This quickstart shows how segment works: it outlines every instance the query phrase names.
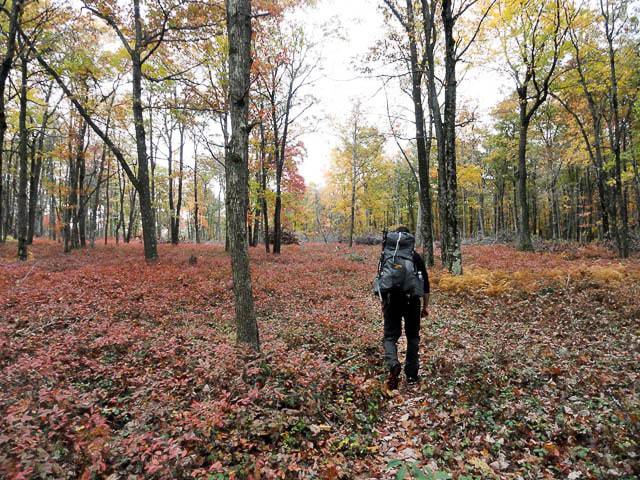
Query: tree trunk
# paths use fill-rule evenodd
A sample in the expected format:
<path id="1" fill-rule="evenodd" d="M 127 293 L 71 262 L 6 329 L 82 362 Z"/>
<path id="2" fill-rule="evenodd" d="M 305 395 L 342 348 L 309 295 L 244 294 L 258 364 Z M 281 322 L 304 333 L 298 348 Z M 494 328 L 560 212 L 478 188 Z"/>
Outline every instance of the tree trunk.
<path id="1" fill-rule="evenodd" d="M 54 85 L 50 82 L 44 102 L 46 106 L 38 134 L 34 141 L 31 167 L 30 184 L 29 207 L 28 243 L 32 244 L 34 235 L 36 211 L 41 174 L 44 155 L 44 148 L 46 133 L 46 129 L 50 114 L 48 107 Z"/>
<path id="2" fill-rule="evenodd" d="M 27 244 L 31 245 L 33 242 L 39 189 L 42 164 L 43 146 L 43 131 L 42 133 L 37 135 L 38 140 L 33 142 L 31 157 L 31 165 L 29 179 L 29 191 L 28 214 L 28 223 Z"/>
<path id="3" fill-rule="evenodd" d="M 78 233 L 77 236 L 78 245 L 83 248 L 86 247 L 86 207 L 87 201 L 85 184 L 86 168 L 86 146 L 89 142 L 89 140 L 85 146 L 83 134 L 83 147 L 77 160 L 78 174 L 78 195 L 77 220 L 75 224 Z M 86 134 L 86 122 L 83 122 L 83 126 L 84 134 Z"/>
<path id="4" fill-rule="evenodd" d="M 0 242 L 4 242 L 6 232 L 4 226 L 4 213 L 3 204 L 4 196 L 2 175 L 3 177 L 4 147 L 4 140 L 7 128 L 5 100 L 5 94 L 6 82 L 11 71 L 15 54 L 16 39 L 21 15 L 22 5 L 24 0 L 13 0 L 9 16 L 9 26 L 6 40 L 6 48 L 4 56 L 0 65 Z"/>
<path id="5" fill-rule="evenodd" d="M 226 152 L 226 205 L 229 246 L 233 276 L 233 288 L 235 299 L 235 312 L 238 342 L 247 344 L 255 350 L 259 350 L 259 335 L 255 314 L 245 226 L 248 206 L 248 150 L 249 130 L 248 119 L 251 54 L 251 0 L 226 0 L 229 49 L 229 78 L 230 110 L 232 130 L 230 145 Z"/>
<path id="6" fill-rule="evenodd" d="M 610 238 L 610 225 L 608 212 L 609 208 L 607 198 L 606 175 L 603 168 L 602 162 L 601 161 L 597 167 L 597 183 L 599 199 L 599 203 L 602 225 L 602 235 L 605 239 Z"/>
<path id="7" fill-rule="evenodd" d="M 531 209 L 531 221 L 532 233 L 534 236 L 538 235 L 538 214 L 537 191 L 537 166 L 536 162 L 533 162 L 531 176 L 531 187 L 529 190 L 529 194 Z"/>
<path id="8" fill-rule="evenodd" d="M 110 200 L 109 189 L 111 177 L 110 176 L 110 162 L 107 157 L 107 176 L 105 190 L 105 209 L 104 232 L 104 245 L 107 245 L 108 241 L 109 228 L 110 224 Z"/>
<path id="9" fill-rule="evenodd" d="M 428 100 L 436 138 L 438 159 L 438 203 L 441 246 L 441 256 L 443 265 L 450 270 L 458 273 L 462 271 L 460 250 L 455 207 L 456 206 L 455 149 L 448 148 L 452 141 L 455 148 L 455 100 L 456 87 L 455 68 L 456 64 L 455 51 L 455 41 L 453 37 L 453 25 L 455 21 L 453 17 L 452 6 L 449 0 L 443 0 L 442 16 L 445 28 L 445 115 L 443 119 L 439 102 L 435 71 L 436 66 L 435 55 L 436 38 L 435 34 L 436 16 L 436 1 L 430 2 L 421 0 L 425 46 L 427 83 L 428 91 Z M 453 179 L 449 178 L 450 173 L 454 174 Z M 453 207 L 453 211 L 448 210 Z"/>
<path id="10" fill-rule="evenodd" d="M 280 167 L 276 166 L 276 187 L 274 209 L 274 227 L 273 250 L 273 254 L 281 254 L 281 240 L 282 236 L 281 215 L 282 206 L 281 189 L 281 176 Z"/>
<path id="11" fill-rule="evenodd" d="M 456 41 L 453 35 L 453 28 L 455 21 L 453 11 L 452 0 L 443 0 L 442 18 L 444 26 L 445 42 L 445 79 L 444 132 L 444 162 L 445 184 L 444 200 L 446 204 L 442 227 L 446 241 L 443 247 L 446 268 L 455 275 L 462 275 L 462 259 L 460 241 L 457 219 L 457 183 L 456 160 L 456 95 L 457 91 L 456 68 Z"/>
<path id="12" fill-rule="evenodd" d="M 592 94 L 588 89 L 585 80 L 581 80 L 584 92 L 588 103 L 594 138 L 593 148 L 594 156 L 593 160 L 596 169 L 598 189 L 600 214 L 602 225 L 602 235 L 605 239 L 609 239 L 613 237 L 617 244 L 619 241 L 618 230 L 617 228 L 615 206 L 615 198 L 611 199 L 611 194 L 604 163 L 605 163 L 604 157 L 602 131 L 602 127 L 603 113 L 601 108 L 597 106 Z"/>
<path id="13" fill-rule="evenodd" d="M 149 152 L 150 174 L 150 193 L 153 210 L 153 215 L 156 232 L 156 239 L 161 238 L 161 232 L 157 209 L 155 176 L 156 162 L 156 146 L 154 145 L 153 130 L 153 116 L 152 93 L 149 93 L 148 99 L 149 121 Z"/>
<path id="14" fill-rule="evenodd" d="M 610 93 L 609 97 L 612 115 L 612 128 L 609 128 L 609 134 L 615 162 L 615 196 L 617 207 L 617 216 L 620 220 L 620 225 L 617 229 L 617 235 L 619 255 L 623 258 L 627 258 L 629 253 L 628 214 L 627 203 L 623 194 L 622 171 L 621 146 L 621 125 L 619 111 L 618 86 L 618 81 L 616 71 L 616 65 L 615 52 L 613 44 L 614 26 L 610 23 L 607 15 L 605 25 L 606 29 L 608 44 L 609 67 L 610 81 Z"/>
<path id="15" fill-rule="evenodd" d="M 7 191 L 6 200 L 7 212 L 5 220 L 5 231 L 4 229 L 5 241 L 7 235 L 11 234 L 14 238 L 18 236 L 15 229 L 15 201 L 18 194 L 18 175 L 10 175 L 11 183 L 9 187 L 9 182 L 7 179 Z M 11 142 L 11 153 L 9 157 L 8 168 L 10 172 L 15 159 L 15 171 L 18 172 L 20 167 L 19 164 L 20 162 L 18 156 L 13 154 L 16 141 L 16 135 L 14 135 Z"/>
<path id="16" fill-rule="evenodd" d="M 55 191 L 52 189 L 50 193 L 49 204 L 49 235 L 50 239 L 55 241 L 57 237 L 57 224 L 56 220 L 57 214 L 57 209 L 55 199 Z M 54 170 L 53 162 L 49 162 L 48 175 L 48 179 L 51 186 L 55 185 Z"/>
<path id="17" fill-rule="evenodd" d="M 634 180 L 636 211 L 636 228 L 640 231 L 640 170 L 639 168 L 637 154 L 633 144 L 631 144 L 630 147 L 632 164 L 634 176 Z"/>
<path id="18" fill-rule="evenodd" d="M 557 180 L 555 177 L 552 179 L 551 190 L 551 204 L 552 236 L 554 240 L 558 240 L 560 237 L 560 217 L 559 202 L 559 198 L 557 190 Z"/>
<path id="19" fill-rule="evenodd" d="M 281 183 L 285 165 L 287 149 L 290 110 L 293 96 L 293 86 L 294 78 L 292 77 L 289 84 L 284 115 L 282 135 L 278 142 L 277 128 L 278 129 L 275 113 L 275 104 L 272 103 L 272 109 L 275 144 L 276 184 L 276 195 L 274 209 L 274 233 L 273 254 L 281 254 L 282 232 L 281 218 L 282 212 Z"/>
<path id="20" fill-rule="evenodd" d="M 149 183 L 148 164 L 142 102 L 142 75 L 141 50 L 143 43 L 143 37 L 140 13 L 140 0 L 134 0 L 135 41 L 135 49 L 132 56 L 132 107 L 136 141 L 138 164 L 138 191 L 140 199 L 140 210 L 142 223 L 144 250 L 145 258 L 150 261 L 158 259 L 157 246 L 157 241 L 155 233 L 154 214 L 150 194 Z"/>
<path id="21" fill-rule="evenodd" d="M 422 245 L 422 252 L 427 266 L 434 266 L 432 211 L 429 176 L 429 158 L 431 147 L 431 124 L 429 131 L 429 138 L 425 137 L 425 126 L 424 109 L 422 101 L 422 66 L 419 64 L 416 41 L 415 19 L 413 7 L 413 0 L 406 0 L 407 13 L 412 81 L 412 97 L 414 108 L 414 115 L 416 135 L 420 213 L 419 225 L 421 230 L 419 235 Z"/>
<path id="22" fill-rule="evenodd" d="M 317 230 L 321 235 L 325 244 L 327 243 L 327 238 L 323 228 L 322 229 L 322 224 L 320 219 L 321 207 L 320 195 L 318 190 L 315 190 L 315 215 Z"/>
<path id="23" fill-rule="evenodd" d="M 517 175 L 512 179 L 513 185 L 512 184 L 513 193 L 512 206 L 513 228 L 517 238 L 519 234 L 519 221 L 520 223 L 518 212 L 518 197 Z"/>
<path id="24" fill-rule="evenodd" d="M 251 247 L 257 247 L 259 240 L 259 232 L 261 217 L 262 216 L 261 209 L 261 202 L 260 193 L 259 191 L 255 201 L 254 210 L 253 208 L 254 213 L 253 220 L 254 220 L 253 227 L 253 232 L 251 240 Z M 258 169 L 255 173 L 255 177 L 256 185 L 260 185 L 260 178 L 261 174 Z"/>
<path id="25" fill-rule="evenodd" d="M 520 87 L 518 90 L 520 101 L 519 113 L 520 111 L 519 142 L 518 152 L 517 193 L 518 205 L 520 213 L 518 233 L 518 249 L 522 251 L 533 251 L 533 245 L 531 239 L 529 221 L 529 208 L 527 196 L 527 169 L 526 162 L 527 140 L 529 122 L 527 112 L 527 91 L 526 87 Z"/>
<path id="26" fill-rule="evenodd" d="M 126 178 L 121 178 L 125 176 L 121 174 L 121 169 L 118 163 L 118 175 L 119 201 L 118 222 L 115 229 L 115 234 L 116 244 L 118 244 L 120 239 L 120 230 L 122 227 L 124 233 L 125 226 L 124 215 L 124 200 L 126 185 Z M 125 235 L 123 232 L 123 239 L 124 241 Z"/>
<path id="27" fill-rule="evenodd" d="M 21 57 L 21 73 L 20 96 L 19 127 L 19 180 L 18 203 L 17 222 L 18 256 L 19 260 L 26 261 L 28 257 L 27 246 L 28 221 L 27 198 L 28 168 L 28 132 L 26 123 L 27 107 L 27 63 L 26 52 Z"/>
<path id="28" fill-rule="evenodd" d="M 194 145 L 194 181 L 193 185 L 194 191 L 194 220 L 195 240 L 197 245 L 201 242 L 200 223 L 199 215 L 200 215 L 199 209 L 198 196 L 198 184 L 197 180 L 198 174 L 198 165 L 197 152 Z"/>
<path id="29" fill-rule="evenodd" d="M 95 245 L 95 238 L 97 234 L 97 214 L 100 198 L 100 193 L 105 164 L 106 161 L 108 169 L 107 150 L 107 146 L 103 143 L 102 148 L 100 165 L 96 182 L 96 187 L 94 193 L 94 200 L 90 217 L 90 245 L 93 249 Z M 106 133 L 108 136 L 111 118 L 111 113 L 115 99 L 115 95 L 113 95 L 109 107 L 105 129 Z M 108 202 L 108 189 L 109 173 L 107 170 L 107 204 Z M 108 221 L 105 218 L 105 233 L 106 231 Z M 105 235 L 105 241 L 106 239 L 106 233 Z"/>
<path id="30" fill-rule="evenodd" d="M 407 181 L 407 205 L 409 225 L 409 230 L 415 233 L 416 229 L 416 218 L 414 208 L 413 196 L 416 192 L 412 189 L 411 180 Z"/>
<path id="31" fill-rule="evenodd" d="M 485 197 L 486 183 L 484 173 L 481 178 L 481 191 L 479 197 L 478 222 L 478 232 L 480 237 L 483 238 L 485 237 Z"/>
<path id="32" fill-rule="evenodd" d="M 96 187 L 94 193 L 93 192 L 94 198 L 90 218 L 90 245 L 93 249 L 95 245 L 95 240 L 97 233 L 97 213 L 100 200 L 100 193 L 104 170 L 107 154 L 106 146 L 103 144 L 101 155 L 100 167 L 99 168 Z M 107 123 L 108 125 L 109 120 L 108 118 Z M 107 175 L 107 181 L 108 179 L 108 173 Z"/>
<path id="33" fill-rule="evenodd" d="M 129 192 L 129 217 L 127 226 L 126 230 L 125 243 L 130 243 L 131 240 L 136 218 L 136 206 L 137 190 L 131 189 Z"/>
<path id="34" fill-rule="evenodd" d="M 260 159 L 261 181 L 261 208 L 263 217 L 264 239 L 265 249 L 267 253 L 270 253 L 269 224 L 268 208 L 266 195 L 267 187 L 267 178 L 268 172 L 267 165 L 265 129 L 264 124 L 260 122 Z"/>
<path id="35" fill-rule="evenodd" d="M 75 153 L 70 147 L 69 178 L 69 186 L 65 219 L 65 253 L 80 246 L 78 225 L 79 215 L 79 177 L 82 168 L 80 164 L 84 162 L 84 141 L 86 133 L 86 123 L 83 118 L 78 118 L 80 124 L 76 133 L 75 140 Z"/>
<path id="36" fill-rule="evenodd" d="M 179 241 L 180 225 L 180 218 L 182 201 L 183 185 L 184 163 L 184 147 L 185 143 L 184 139 L 185 125 L 181 124 L 179 128 L 180 137 L 179 158 L 179 166 L 178 187 L 176 207 L 172 236 L 172 244 L 177 245 Z"/>
<path id="37" fill-rule="evenodd" d="M 351 190 L 350 217 L 349 238 L 349 247 L 351 248 L 353 245 L 353 240 L 355 224 L 355 213 L 356 191 L 356 183 L 357 179 L 356 174 L 356 155 L 355 151 L 356 147 L 356 135 L 354 130 L 352 167 Z"/>
<path id="38" fill-rule="evenodd" d="M 426 61 L 427 95 L 431 117 L 436 138 L 438 167 L 438 205 L 440 230 L 441 254 L 443 265 L 447 265 L 446 254 L 449 250 L 447 236 L 445 230 L 447 223 L 447 209 L 448 203 L 445 197 L 445 193 L 447 189 L 446 182 L 445 153 L 445 137 L 443 121 L 439 102 L 435 71 L 436 67 L 435 56 L 435 45 L 437 40 L 435 35 L 436 7 L 437 2 L 433 1 L 421 0 L 421 6 L 423 23 Z"/>
<path id="39" fill-rule="evenodd" d="M 217 241 L 221 241 L 222 237 L 222 220 L 221 216 L 222 206 L 222 186 L 221 184 L 218 192 L 217 213 L 216 229 L 215 236 Z"/>

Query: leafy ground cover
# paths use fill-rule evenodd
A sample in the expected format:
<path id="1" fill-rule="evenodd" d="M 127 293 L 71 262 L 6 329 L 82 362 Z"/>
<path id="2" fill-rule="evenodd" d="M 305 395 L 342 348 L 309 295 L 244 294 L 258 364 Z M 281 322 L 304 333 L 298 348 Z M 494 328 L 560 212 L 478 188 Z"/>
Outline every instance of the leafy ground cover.
<path id="1" fill-rule="evenodd" d="M 640 262 L 636 259 L 620 263 L 605 252 L 591 248 L 559 253 L 518 254 L 506 246 L 467 246 L 467 273 L 458 279 L 433 271 L 434 301 L 430 319 L 423 324 L 423 382 L 417 387 L 402 386 L 399 395 L 389 400 L 383 398 L 379 307 L 369 288 L 379 249 L 310 244 L 288 247 L 280 258 L 252 250 L 252 268 L 263 352 L 257 357 L 235 346 L 229 265 L 222 248 L 210 245 L 161 246 L 159 263 L 146 265 L 139 245 L 102 247 L 62 256 L 56 243 L 34 244 L 32 259 L 22 265 L 13 261 L 14 245 L 0 246 L 0 477 L 21 478 L 382 478 L 398 476 L 458 478 L 634 478 L 640 468 L 637 456 L 640 407 L 638 398 Z"/>
<path id="2" fill-rule="evenodd" d="M 518 478 L 638 478 L 640 467 L 638 459 L 640 433 L 638 388 L 640 357 L 640 270 L 637 260 L 619 263 L 606 252 L 589 246 L 567 255 L 517 253 L 507 246 L 469 247 L 466 258 L 469 268 L 463 277 L 436 276 L 435 311 L 423 335 L 424 381 L 418 389 L 404 389 L 389 407 L 379 431 L 383 461 L 389 461 L 401 478 L 408 471 L 416 478 Z"/>

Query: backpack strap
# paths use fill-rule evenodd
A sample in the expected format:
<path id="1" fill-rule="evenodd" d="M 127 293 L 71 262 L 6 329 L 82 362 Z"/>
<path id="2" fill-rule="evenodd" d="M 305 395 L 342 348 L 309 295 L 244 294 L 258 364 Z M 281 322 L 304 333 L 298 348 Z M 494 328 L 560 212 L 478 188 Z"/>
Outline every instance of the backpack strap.
<path id="1" fill-rule="evenodd" d="M 384 257 L 384 251 L 387 238 L 388 230 L 387 232 L 386 226 L 383 230 L 383 235 L 381 247 L 381 253 L 380 258 L 378 264 L 378 271 L 377 273 L 379 277 L 380 275 L 382 270 L 382 266 Z"/>
<path id="2" fill-rule="evenodd" d="M 412 261 L 414 264 L 414 266 L 416 266 L 415 257 L 417 255 L 421 257 L 416 251 L 415 248 L 412 252 Z"/>
<path id="3" fill-rule="evenodd" d="M 395 262 L 395 257 L 396 257 L 400 242 L 402 238 L 402 232 L 398 232 L 398 238 L 396 242 L 396 245 L 393 257 L 393 261 Z"/>

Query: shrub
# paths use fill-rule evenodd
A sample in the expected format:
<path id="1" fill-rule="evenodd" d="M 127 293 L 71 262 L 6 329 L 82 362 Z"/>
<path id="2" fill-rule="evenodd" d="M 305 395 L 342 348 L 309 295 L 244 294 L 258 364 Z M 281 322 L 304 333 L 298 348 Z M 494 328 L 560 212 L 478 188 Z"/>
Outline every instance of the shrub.
<path id="1" fill-rule="evenodd" d="M 369 234 L 362 235 L 354 238 L 354 243 L 360 245 L 380 245 L 382 242 L 382 233 L 376 234 L 371 233 Z"/>
<path id="2" fill-rule="evenodd" d="M 299 245 L 300 242 L 297 236 L 293 232 L 283 229 L 281 233 L 281 245 Z M 275 234 L 273 230 L 270 230 L 269 237 L 271 244 L 273 244 Z"/>
<path id="3" fill-rule="evenodd" d="M 589 267 L 587 270 L 588 275 L 594 280 L 598 282 L 604 283 L 621 282 L 624 278 L 624 267 L 619 265 L 616 267 L 612 265 L 604 267 L 596 266 Z"/>

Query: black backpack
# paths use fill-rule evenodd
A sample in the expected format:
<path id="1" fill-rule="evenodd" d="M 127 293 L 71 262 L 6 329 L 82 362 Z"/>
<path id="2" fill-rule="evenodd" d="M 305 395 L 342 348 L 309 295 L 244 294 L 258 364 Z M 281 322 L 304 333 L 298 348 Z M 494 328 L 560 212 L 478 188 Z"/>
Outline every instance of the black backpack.
<path id="1" fill-rule="evenodd" d="M 382 252 L 378 266 L 378 273 L 374 281 L 373 287 L 374 293 L 382 299 L 382 295 L 392 292 L 404 293 L 409 296 L 421 298 L 424 294 L 424 280 L 421 273 L 417 270 L 413 260 L 415 241 L 414 236 L 408 233 L 400 232 L 384 233 L 382 248 Z"/>

